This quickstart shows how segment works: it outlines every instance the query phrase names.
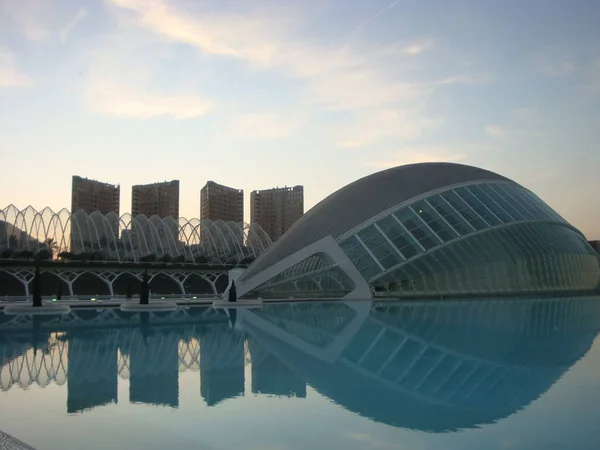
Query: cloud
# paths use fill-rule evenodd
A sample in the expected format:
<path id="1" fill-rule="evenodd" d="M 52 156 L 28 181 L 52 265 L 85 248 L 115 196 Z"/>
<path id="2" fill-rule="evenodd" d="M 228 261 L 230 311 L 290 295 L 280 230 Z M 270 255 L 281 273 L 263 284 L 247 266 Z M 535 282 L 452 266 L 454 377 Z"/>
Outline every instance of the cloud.
<path id="1" fill-rule="evenodd" d="M 91 109 L 98 113 L 109 115 L 144 119 L 161 116 L 167 116 L 176 119 L 190 119 L 205 115 L 211 108 L 210 102 L 198 96 L 181 94 L 182 95 L 173 94 L 169 95 L 152 93 L 129 86 L 125 86 L 114 83 L 109 82 L 102 84 L 93 84 L 86 93 L 86 98 Z"/>
<path id="2" fill-rule="evenodd" d="M 369 160 L 365 162 L 366 165 L 380 169 L 384 169 L 409 164 L 427 162 L 457 162 L 467 157 L 466 151 L 444 146 L 418 146 L 416 147 L 408 147 L 402 148 L 391 154 L 387 158 L 381 159 Z"/>
<path id="3" fill-rule="evenodd" d="M 578 68 L 574 61 L 575 57 L 569 50 L 560 46 L 556 46 L 554 47 L 550 47 L 539 52 L 534 58 L 534 62 L 539 71 L 544 75 L 550 77 L 564 77 L 573 74 Z"/>
<path id="4" fill-rule="evenodd" d="M 357 125 L 342 128 L 339 133 L 339 141 L 338 145 L 343 148 L 356 148 L 368 146 L 386 138 L 391 138 L 403 140 L 410 140 L 421 136 L 426 133 L 437 129 L 442 120 L 425 117 L 423 114 L 416 114 L 416 112 L 406 110 L 383 109 L 376 111 L 367 111 L 363 117 L 358 116 Z"/>
<path id="5" fill-rule="evenodd" d="M 284 23 L 255 15 L 217 11 L 196 11 L 192 13 L 181 8 L 174 1 L 156 0 L 109 0 L 122 12 L 126 12 L 128 18 L 141 27 L 164 37 L 168 42 L 183 43 L 194 47 L 206 55 L 235 59 L 261 70 L 277 70 L 289 77 L 298 81 L 305 90 L 304 100 L 325 110 L 349 112 L 352 123 L 349 128 L 369 130 L 368 142 L 375 134 L 387 135 L 394 129 L 385 125 L 382 131 L 372 132 L 374 117 L 387 116 L 390 110 L 398 111 L 403 117 L 402 126 L 397 127 L 399 136 L 405 135 L 407 129 L 424 129 L 421 105 L 431 93 L 431 86 L 399 78 L 397 73 L 385 64 L 377 64 L 377 52 L 357 51 L 346 45 L 333 47 L 291 37 Z M 414 54 L 424 50 L 432 44 L 426 41 L 406 47 Z"/>
<path id="6" fill-rule="evenodd" d="M 66 43 L 67 40 L 70 33 L 72 32 L 76 25 L 87 17 L 87 10 L 83 8 L 79 8 L 74 16 L 66 25 L 60 32 L 60 38 L 61 42 Z"/>
<path id="7" fill-rule="evenodd" d="M 433 47 L 434 43 L 435 42 L 431 39 L 423 41 L 413 43 L 407 46 L 404 50 L 407 54 L 414 55 L 418 55 L 429 49 Z"/>
<path id="8" fill-rule="evenodd" d="M 16 62 L 14 55 L 7 49 L 0 46 L 0 88 L 10 88 L 25 87 L 33 85 L 31 79 L 20 70 Z"/>
<path id="9" fill-rule="evenodd" d="M 600 93 L 600 57 L 598 57 L 592 61 L 590 73 L 588 86 L 593 92 Z"/>
<path id="10" fill-rule="evenodd" d="M 488 136 L 494 139 L 502 140 L 507 138 L 509 134 L 509 130 L 505 127 L 498 125 L 488 125 L 485 127 L 485 131 Z"/>
<path id="11" fill-rule="evenodd" d="M 164 116 L 176 119 L 190 119 L 206 115 L 212 109 L 212 102 L 197 93 L 193 93 L 177 85 L 169 85 L 161 88 L 153 87 L 152 79 L 155 74 L 155 65 L 161 63 L 163 48 L 148 43 L 135 34 L 118 32 L 103 41 L 100 45 L 90 48 L 87 56 L 90 60 L 83 83 L 83 88 L 87 105 L 90 110 L 99 114 L 142 119 Z M 151 59 L 146 55 L 152 55 Z"/>
<path id="12" fill-rule="evenodd" d="M 460 75 L 456 75 L 440 79 L 432 84 L 439 85 L 446 85 L 469 84 L 483 84 L 488 83 L 493 81 L 492 77 L 488 75 L 473 75 L 464 74 Z"/>
<path id="13" fill-rule="evenodd" d="M 539 123 L 541 119 L 539 112 L 536 108 L 522 108 L 515 110 L 511 113 L 519 122 L 525 125 L 531 125 Z"/>
<path id="14" fill-rule="evenodd" d="M 398 4 L 402 0 L 396 0 L 382 8 L 374 14 L 353 28 L 348 32 L 343 35 L 339 38 L 335 40 L 333 44 L 339 43 L 340 42 L 354 34 L 364 27 L 366 26 L 375 20 L 380 16 Z"/>
<path id="15" fill-rule="evenodd" d="M 283 113 L 252 113 L 239 116 L 235 121 L 234 126 L 236 131 L 247 137 L 266 140 L 283 138 L 298 130 L 304 121 L 301 117 L 291 115 Z"/>
<path id="16" fill-rule="evenodd" d="M 26 1 L 0 0 L 0 11 L 15 24 L 20 33 L 24 35 L 27 39 L 39 41 L 48 38 L 51 34 L 51 23 L 55 13 L 50 1 L 44 0 L 30 0 Z"/>

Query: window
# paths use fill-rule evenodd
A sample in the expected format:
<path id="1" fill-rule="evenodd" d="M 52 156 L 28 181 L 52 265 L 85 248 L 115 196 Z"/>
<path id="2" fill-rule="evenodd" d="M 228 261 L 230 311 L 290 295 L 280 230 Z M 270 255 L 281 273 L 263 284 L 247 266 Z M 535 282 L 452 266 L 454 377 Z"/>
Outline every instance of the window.
<path id="1" fill-rule="evenodd" d="M 387 269 L 403 261 L 403 259 L 395 247 L 393 247 L 374 225 L 372 225 L 358 232 L 358 236 L 362 239 L 364 243 L 383 266 Z"/>

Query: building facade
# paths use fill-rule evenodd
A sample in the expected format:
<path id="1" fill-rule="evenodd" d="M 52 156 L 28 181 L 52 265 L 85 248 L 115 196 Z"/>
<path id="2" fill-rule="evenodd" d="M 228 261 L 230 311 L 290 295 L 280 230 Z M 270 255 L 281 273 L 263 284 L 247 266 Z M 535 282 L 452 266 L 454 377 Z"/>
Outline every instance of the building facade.
<path id="1" fill-rule="evenodd" d="M 99 211 L 104 214 L 114 212 L 119 216 L 120 186 L 95 180 L 84 178 L 74 175 L 72 178 L 72 191 L 71 214 L 79 210 L 83 210 L 90 214 L 95 211 Z"/>
<path id="2" fill-rule="evenodd" d="M 97 240 L 103 243 L 108 243 L 113 235 L 118 235 L 119 227 L 118 220 L 111 220 L 109 226 L 96 231 L 90 224 L 88 217 L 93 214 L 102 216 L 119 217 L 120 186 L 89 179 L 74 175 L 72 179 L 72 195 L 70 233 L 70 251 L 76 253 L 90 253 L 99 250 L 92 245 L 92 241 Z"/>
<path id="3" fill-rule="evenodd" d="M 239 297 L 339 297 L 354 298 L 377 297 L 435 297 L 596 292 L 600 291 L 600 258 L 581 233 L 533 193 L 511 180 L 489 171 L 459 164 L 441 163 L 422 163 L 392 168 L 361 179 L 332 194 L 313 208 L 286 234 L 258 258 L 240 278 L 237 284 Z"/>
<path id="4" fill-rule="evenodd" d="M 173 180 L 171 181 L 161 182 L 144 185 L 134 185 L 132 188 L 132 216 L 143 214 L 149 217 L 156 215 L 161 218 L 170 217 L 177 219 L 179 218 L 179 193 L 180 191 L 179 180 Z"/>
<path id="5" fill-rule="evenodd" d="M 303 186 L 299 186 L 252 191 L 250 200 L 251 216 L 250 222 L 259 224 L 271 238 L 275 242 L 292 227 L 292 225 L 302 217 L 304 212 L 304 195 Z"/>
<path id="6" fill-rule="evenodd" d="M 243 190 L 221 185 L 209 180 L 201 190 L 200 197 L 201 195 L 200 216 L 201 220 L 208 219 L 214 221 L 221 220 L 225 222 L 232 221 L 240 224 L 244 219 Z"/>

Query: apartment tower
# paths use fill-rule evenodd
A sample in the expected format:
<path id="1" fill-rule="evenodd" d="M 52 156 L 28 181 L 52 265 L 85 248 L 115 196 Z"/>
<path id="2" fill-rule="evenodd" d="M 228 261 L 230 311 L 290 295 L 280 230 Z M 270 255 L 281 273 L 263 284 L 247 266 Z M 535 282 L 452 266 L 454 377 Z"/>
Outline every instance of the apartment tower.
<path id="1" fill-rule="evenodd" d="M 200 194 L 201 198 L 200 215 L 201 220 L 208 219 L 214 221 L 221 220 L 226 222 L 231 221 L 239 223 L 244 221 L 243 194 L 243 190 L 230 187 L 218 184 L 213 181 L 208 181 L 202 189 Z"/>
<path id="2" fill-rule="evenodd" d="M 120 186 L 111 184 L 74 175 L 72 178 L 72 191 L 71 214 L 79 210 L 83 210 L 89 214 L 97 210 L 105 215 L 111 212 L 115 212 L 119 216 Z"/>
<path id="3" fill-rule="evenodd" d="M 274 243 L 303 215 L 304 211 L 303 186 L 276 188 L 264 190 L 258 190 L 251 192 L 250 204 L 251 208 L 251 223 L 258 223 L 272 239 Z"/>
<path id="4" fill-rule="evenodd" d="M 72 179 L 72 191 L 70 233 L 70 251 L 77 254 L 94 252 L 95 248 L 91 242 L 100 239 L 109 242 L 118 238 L 119 228 L 119 220 L 120 186 L 111 184 L 74 175 Z M 93 233 L 88 225 L 88 216 L 97 210 L 104 215 L 115 213 L 109 217 L 110 228 L 100 227 Z M 85 213 L 76 213 L 79 211 L 85 211 Z"/>
<path id="5" fill-rule="evenodd" d="M 142 185 L 134 185 L 132 188 L 132 217 L 143 214 L 149 217 L 156 215 L 162 218 L 171 217 L 177 220 L 179 217 L 179 193 L 180 191 L 179 180 L 168 181 Z"/>

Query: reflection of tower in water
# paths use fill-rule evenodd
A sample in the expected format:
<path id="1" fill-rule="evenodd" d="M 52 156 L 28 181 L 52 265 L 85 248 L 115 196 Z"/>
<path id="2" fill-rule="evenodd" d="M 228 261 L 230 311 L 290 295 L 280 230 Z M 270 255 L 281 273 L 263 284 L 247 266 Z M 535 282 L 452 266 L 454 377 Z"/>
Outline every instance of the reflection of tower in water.
<path id="1" fill-rule="evenodd" d="M 262 394 L 291 397 L 306 398 L 306 383 L 301 379 L 277 357 L 269 353 L 267 349 L 257 340 L 250 338 L 248 342 L 249 351 L 251 356 L 251 371 L 252 381 L 251 388 L 253 394 Z"/>
<path id="2" fill-rule="evenodd" d="M 200 375 L 201 379 L 200 390 L 201 396 L 209 406 L 213 406 L 227 399 L 243 395 L 245 379 L 244 372 L 244 335 L 236 332 L 224 324 L 204 329 L 200 341 Z"/>
<path id="3" fill-rule="evenodd" d="M 178 351 L 179 337 L 175 330 L 171 329 L 150 328 L 145 320 L 140 320 L 144 326 L 132 336 L 131 344 L 129 349 L 130 365 L 130 401 L 151 404 L 178 407 L 179 381 L 179 360 Z"/>
<path id="4" fill-rule="evenodd" d="M 114 332 L 75 332 L 67 334 L 68 344 L 68 378 L 67 413 L 79 412 L 99 406 L 118 401 L 118 394 L 117 390 L 118 380 L 116 340 L 115 342 Z"/>

